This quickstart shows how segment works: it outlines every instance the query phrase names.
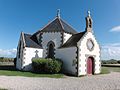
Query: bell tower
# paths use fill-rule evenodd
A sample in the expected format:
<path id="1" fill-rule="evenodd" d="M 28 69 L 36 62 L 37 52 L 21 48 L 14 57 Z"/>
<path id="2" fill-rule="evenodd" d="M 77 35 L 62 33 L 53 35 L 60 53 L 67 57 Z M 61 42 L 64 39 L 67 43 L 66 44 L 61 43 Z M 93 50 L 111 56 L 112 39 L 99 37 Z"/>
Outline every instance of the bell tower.
<path id="1" fill-rule="evenodd" d="M 88 32 L 92 32 L 92 26 L 93 22 L 90 14 L 90 11 L 87 12 L 88 14 L 86 18 L 86 31 Z"/>

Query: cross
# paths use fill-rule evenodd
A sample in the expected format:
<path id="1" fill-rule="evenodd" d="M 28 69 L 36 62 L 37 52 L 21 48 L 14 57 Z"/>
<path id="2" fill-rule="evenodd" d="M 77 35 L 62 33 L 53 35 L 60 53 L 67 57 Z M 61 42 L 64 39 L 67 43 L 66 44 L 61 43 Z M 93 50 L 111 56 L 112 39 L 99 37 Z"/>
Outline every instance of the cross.
<path id="1" fill-rule="evenodd" d="M 88 11 L 88 15 L 90 18 L 90 11 Z"/>
<path id="2" fill-rule="evenodd" d="M 37 50 L 35 51 L 36 55 L 39 51 Z"/>
<path id="3" fill-rule="evenodd" d="M 60 17 L 60 9 L 58 9 L 57 12 L 57 17 L 61 18 Z"/>

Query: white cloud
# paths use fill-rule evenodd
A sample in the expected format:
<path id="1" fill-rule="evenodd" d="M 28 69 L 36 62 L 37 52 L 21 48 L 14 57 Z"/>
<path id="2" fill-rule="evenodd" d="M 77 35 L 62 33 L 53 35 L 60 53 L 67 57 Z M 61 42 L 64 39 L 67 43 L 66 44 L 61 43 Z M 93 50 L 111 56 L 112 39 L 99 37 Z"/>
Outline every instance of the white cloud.
<path id="1" fill-rule="evenodd" d="M 114 27 L 109 31 L 112 32 L 120 32 L 120 26 L 116 26 Z"/>
<path id="2" fill-rule="evenodd" d="M 102 45 L 101 54 L 102 59 L 108 59 L 106 60 L 111 59 L 119 59 L 120 61 L 120 43 L 112 43 L 114 44 L 110 44 Z"/>
<path id="3" fill-rule="evenodd" d="M 6 50 L 0 49 L 0 57 L 15 57 L 16 55 L 17 50 L 15 49 L 8 49 Z"/>

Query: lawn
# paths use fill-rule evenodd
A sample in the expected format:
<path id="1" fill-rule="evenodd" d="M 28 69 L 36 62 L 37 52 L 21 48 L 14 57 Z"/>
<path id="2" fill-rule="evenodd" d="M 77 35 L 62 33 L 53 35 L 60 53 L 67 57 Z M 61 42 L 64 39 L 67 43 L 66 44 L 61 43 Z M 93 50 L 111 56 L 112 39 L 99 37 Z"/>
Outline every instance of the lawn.
<path id="1" fill-rule="evenodd" d="M 8 89 L 4 89 L 0 88 L 0 90 L 6 90 Z"/>
<path id="2" fill-rule="evenodd" d="M 61 78 L 65 75 L 63 74 L 39 74 L 30 72 L 18 71 L 17 71 L 13 65 L 0 65 L 0 75 L 13 76 L 19 76 L 32 77 L 43 77 L 56 78 Z"/>
<path id="3" fill-rule="evenodd" d="M 101 74 L 107 74 L 111 72 L 109 70 L 108 67 L 102 67 L 101 70 Z"/>
<path id="4" fill-rule="evenodd" d="M 120 72 L 120 67 L 102 67 L 101 72 L 101 74 L 107 74 L 111 72 Z"/>
<path id="5" fill-rule="evenodd" d="M 0 70 L 0 75 L 13 76 L 19 76 L 32 77 L 44 77 L 57 78 L 62 78 L 63 76 L 63 74 L 38 74 L 30 72 L 25 72 L 19 71 L 5 70 Z"/>
<path id="6" fill-rule="evenodd" d="M 57 78 L 61 78 L 65 75 L 63 74 L 38 74 L 30 72 L 26 72 L 13 70 L 0 70 L 0 75 L 13 76 L 19 76 L 32 77 L 44 77 Z M 102 67 L 101 72 L 101 74 L 107 74 L 111 72 L 120 72 L 120 67 Z"/>
<path id="7" fill-rule="evenodd" d="M 19 76 L 32 77 L 43 77 L 56 78 L 60 78 L 64 77 L 64 74 L 38 74 L 30 72 L 25 72 L 14 70 L 16 69 L 12 66 L 4 66 L 0 65 L 0 75 L 13 76 Z M 111 72 L 120 72 L 120 67 L 104 67 L 102 66 L 101 70 L 101 74 L 107 74 Z"/>

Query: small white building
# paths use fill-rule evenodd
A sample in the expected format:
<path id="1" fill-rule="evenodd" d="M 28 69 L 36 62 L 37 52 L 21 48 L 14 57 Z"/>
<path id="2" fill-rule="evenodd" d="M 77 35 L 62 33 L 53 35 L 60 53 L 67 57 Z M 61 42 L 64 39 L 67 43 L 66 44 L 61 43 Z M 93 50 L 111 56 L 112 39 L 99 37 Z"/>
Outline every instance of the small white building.
<path id="1" fill-rule="evenodd" d="M 63 64 L 64 72 L 77 76 L 91 74 L 99 74 L 101 70 L 100 51 L 100 47 L 94 35 L 92 28 L 92 19 L 90 15 L 90 12 L 88 12 L 88 16 L 86 18 L 86 26 L 85 31 L 77 33 L 73 28 L 60 18 L 59 13 L 57 15 L 54 20 L 50 22 L 44 27 L 43 28 L 32 35 L 28 34 L 26 34 L 22 32 L 20 38 L 18 45 L 17 51 L 17 55 L 16 68 L 20 70 L 29 71 L 32 69 L 32 59 L 35 58 L 58 58 L 62 60 L 63 62 Z"/>

